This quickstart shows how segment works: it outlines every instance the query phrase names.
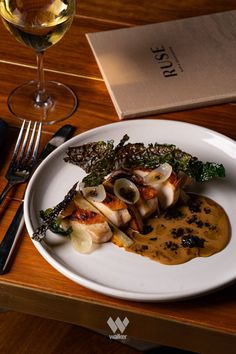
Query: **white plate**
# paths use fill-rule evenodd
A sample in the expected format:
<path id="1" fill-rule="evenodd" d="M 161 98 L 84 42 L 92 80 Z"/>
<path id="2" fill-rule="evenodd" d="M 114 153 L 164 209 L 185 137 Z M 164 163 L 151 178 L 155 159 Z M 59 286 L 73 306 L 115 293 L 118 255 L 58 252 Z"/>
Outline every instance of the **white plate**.
<path id="1" fill-rule="evenodd" d="M 133 120 L 113 124 L 91 130 L 73 138 L 54 151 L 40 166 L 31 179 L 26 192 L 24 208 L 26 226 L 30 236 L 40 223 L 39 210 L 54 206 L 61 201 L 73 184 L 84 176 L 83 171 L 78 167 L 64 162 L 65 151 L 69 146 L 82 144 L 93 141 L 114 139 L 117 144 L 126 132 L 130 136 L 130 142 L 140 142 L 149 143 L 154 142 L 175 144 L 182 149 L 198 157 L 202 160 L 223 163 L 226 169 L 227 177 L 223 180 L 218 179 L 197 187 L 196 191 L 210 197 L 223 206 L 230 219 L 232 231 L 231 240 L 224 250 L 208 258 L 196 258 L 184 264 L 172 266 L 163 265 L 138 255 L 127 252 L 111 243 L 104 244 L 89 255 L 78 254 L 72 247 L 71 243 L 60 236 L 54 235 L 49 232 L 46 239 L 40 243 L 33 241 L 35 246 L 44 258 L 56 269 L 70 279 L 92 290 L 115 297 L 132 300 L 149 301 L 170 301 L 199 295 L 222 287 L 236 279 L 236 266 L 235 262 L 236 246 L 236 231 L 234 222 L 236 213 L 236 143 L 232 140 L 215 132 L 199 126 L 179 122 L 163 120 Z"/>

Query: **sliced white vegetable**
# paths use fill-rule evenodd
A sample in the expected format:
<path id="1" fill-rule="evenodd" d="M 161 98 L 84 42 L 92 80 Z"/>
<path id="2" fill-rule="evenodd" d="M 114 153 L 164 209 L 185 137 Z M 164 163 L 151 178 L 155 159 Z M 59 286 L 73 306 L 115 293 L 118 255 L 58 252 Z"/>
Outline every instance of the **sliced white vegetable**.
<path id="1" fill-rule="evenodd" d="M 122 247 L 128 247 L 133 244 L 134 241 L 129 237 L 123 231 L 119 229 L 114 225 L 113 226 L 113 233 L 112 242 L 116 244 L 117 246 Z"/>
<path id="2" fill-rule="evenodd" d="M 150 170 L 146 169 L 136 169 L 132 172 L 134 172 L 134 174 L 142 178 L 145 178 L 150 172 Z"/>
<path id="3" fill-rule="evenodd" d="M 121 227 L 128 223 L 131 219 L 131 216 L 127 208 L 123 208 L 119 210 L 113 210 L 108 206 L 102 203 L 94 202 L 92 202 L 95 207 L 104 215 L 107 216 L 105 217 L 117 226 L 117 227 Z"/>
<path id="4" fill-rule="evenodd" d="M 73 231 L 70 236 L 71 238 L 72 245 L 78 252 L 83 253 L 88 253 L 91 251 L 93 243 L 92 240 L 92 238 L 89 232 L 80 227 L 79 223 L 73 222 L 72 229 L 73 227 Z"/>
<path id="5" fill-rule="evenodd" d="M 172 167 L 170 164 L 166 163 L 162 164 L 160 166 L 153 170 L 147 175 L 144 178 L 145 183 L 149 185 L 154 186 L 161 183 L 165 182 L 170 176 L 172 172 Z"/>
<path id="6" fill-rule="evenodd" d="M 141 197 L 137 204 L 138 205 L 136 205 L 142 218 L 146 218 L 153 214 L 154 212 L 159 211 L 158 206 L 158 198 L 156 197 L 148 200 L 145 200 L 142 198 Z"/>
<path id="7" fill-rule="evenodd" d="M 119 178 L 121 179 L 117 179 L 114 184 L 114 193 L 118 198 L 126 203 L 130 204 L 134 204 L 139 200 L 140 196 L 139 190 L 138 189 L 136 185 L 131 181 L 125 178 Z"/>
<path id="8" fill-rule="evenodd" d="M 81 181 L 79 188 L 85 198 L 91 201 L 102 202 L 106 197 L 106 192 L 104 186 L 101 184 L 97 186 L 89 187 L 85 187 L 84 183 L 82 182 Z"/>
<path id="9" fill-rule="evenodd" d="M 180 188 L 176 186 L 168 181 L 167 181 L 162 184 L 157 185 L 156 188 L 158 192 L 158 199 L 160 203 L 162 210 L 164 210 L 173 205 L 176 203 L 179 197 L 180 193 Z"/>

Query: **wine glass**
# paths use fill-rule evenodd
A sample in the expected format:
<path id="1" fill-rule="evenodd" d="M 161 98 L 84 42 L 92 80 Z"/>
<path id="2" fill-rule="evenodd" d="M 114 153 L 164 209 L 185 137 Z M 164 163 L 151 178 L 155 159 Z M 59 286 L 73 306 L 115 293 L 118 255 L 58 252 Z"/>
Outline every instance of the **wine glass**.
<path id="1" fill-rule="evenodd" d="M 44 51 L 59 41 L 71 25 L 75 12 L 75 0 L 0 0 L 0 12 L 4 25 L 17 40 L 29 47 L 35 50 L 37 61 L 37 71 L 38 75 L 37 80 L 24 83 L 20 86 L 13 90 L 8 99 L 8 106 L 10 110 L 16 117 L 28 120 L 41 121 L 45 124 L 51 124 L 65 119 L 72 115 L 77 108 L 78 102 L 76 95 L 70 88 L 61 83 L 53 81 L 44 81 L 43 61 Z"/>

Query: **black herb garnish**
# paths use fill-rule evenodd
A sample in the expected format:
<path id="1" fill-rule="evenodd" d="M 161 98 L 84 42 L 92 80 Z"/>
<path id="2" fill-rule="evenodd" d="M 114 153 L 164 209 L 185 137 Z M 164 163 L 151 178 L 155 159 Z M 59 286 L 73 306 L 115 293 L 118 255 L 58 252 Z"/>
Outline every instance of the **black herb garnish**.
<path id="1" fill-rule="evenodd" d="M 187 221 L 188 224 L 192 224 L 197 222 L 198 219 L 196 214 L 195 214 L 191 216 Z"/>
<path id="2" fill-rule="evenodd" d="M 210 227 L 210 224 L 208 222 L 204 222 L 198 218 L 196 214 L 193 214 L 189 219 L 188 217 L 187 223 L 190 224 L 194 224 L 199 228 L 203 228 L 204 226 L 209 227 Z"/>
<path id="3" fill-rule="evenodd" d="M 212 225 L 208 228 L 213 231 L 217 229 L 217 226 L 216 225 Z"/>
<path id="4" fill-rule="evenodd" d="M 211 213 L 211 209 L 210 208 L 206 208 L 205 206 L 204 211 L 206 214 L 210 214 Z"/>
<path id="5" fill-rule="evenodd" d="M 201 206 L 200 202 L 190 198 L 188 205 L 189 206 L 189 210 L 193 213 L 200 213 L 201 211 Z"/>
<path id="6" fill-rule="evenodd" d="M 153 227 L 150 225 L 144 225 L 143 228 L 142 232 L 144 235 L 149 234 L 152 230 L 153 232 Z"/>
<path id="7" fill-rule="evenodd" d="M 197 236 L 191 235 L 187 235 L 183 236 L 181 244 L 184 248 L 191 248 L 195 247 L 202 248 L 204 247 L 204 244 L 205 240 Z"/>
<path id="8" fill-rule="evenodd" d="M 76 188 L 78 183 L 75 183 L 61 202 L 55 206 L 45 219 L 42 225 L 35 230 L 32 236 L 32 240 L 33 239 L 40 242 L 46 235 L 46 232 L 57 218 L 61 211 L 65 209 L 72 200 L 76 193 Z"/>
<path id="9" fill-rule="evenodd" d="M 178 238 L 183 236 L 185 232 L 184 228 L 180 227 L 181 228 L 173 228 L 171 231 L 172 236 L 173 234 L 173 238 Z"/>
<path id="10" fill-rule="evenodd" d="M 178 244 L 175 243 L 171 241 L 167 241 L 166 240 L 164 249 L 166 249 L 166 248 L 172 251 L 176 251 L 179 247 Z"/>
<path id="11" fill-rule="evenodd" d="M 167 210 L 164 215 L 164 218 L 168 220 L 175 219 L 179 219 L 183 217 L 183 215 L 182 211 L 175 206 L 174 207 L 167 209 Z"/>
<path id="12" fill-rule="evenodd" d="M 202 228 L 204 226 L 204 222 L 202 220 L 198 220 L 197 219 L 196 224 L 198 228 Z"/>

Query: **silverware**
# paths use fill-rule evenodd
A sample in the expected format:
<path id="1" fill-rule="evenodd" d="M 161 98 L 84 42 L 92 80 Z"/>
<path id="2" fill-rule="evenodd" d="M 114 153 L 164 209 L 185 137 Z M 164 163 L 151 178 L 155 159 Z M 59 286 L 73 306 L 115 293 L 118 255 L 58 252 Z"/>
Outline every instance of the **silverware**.
<path id="1" fill-rule="evenodd" d="M 23 201 L 22 201 L 2 241 L 0 245 L 0 275 L 5 273 L 9 270 L 10 264 L 14 250 L 22 230 L 24 224 L 23 211 Z M 43 150 L 39 159 L 36 164 L 35 169 L 41 163 L 43 159 L 47 156 L 60 145 L 70 138 L 72 135 L 75 128 L 70 125 L 65 125 L 56 132 L 55 134 L 46 145 Z"/>
<path id="2" fill-rule="evenodd" d="M 5 178 L 9 181 L 5 187 L 0 196 L 0 204 L 2 203 L 5 197 L 12 187 L 18 184 L 26 182 L 34 166 L 36 159 L 39 146 L 40 139 L 42 126 L 42 122 L 35 122 L 32 131 L 30 129 L 33 122 L 24 120 L 21 127 L 17 140 L 11 161 L 7 172 Z"/>

